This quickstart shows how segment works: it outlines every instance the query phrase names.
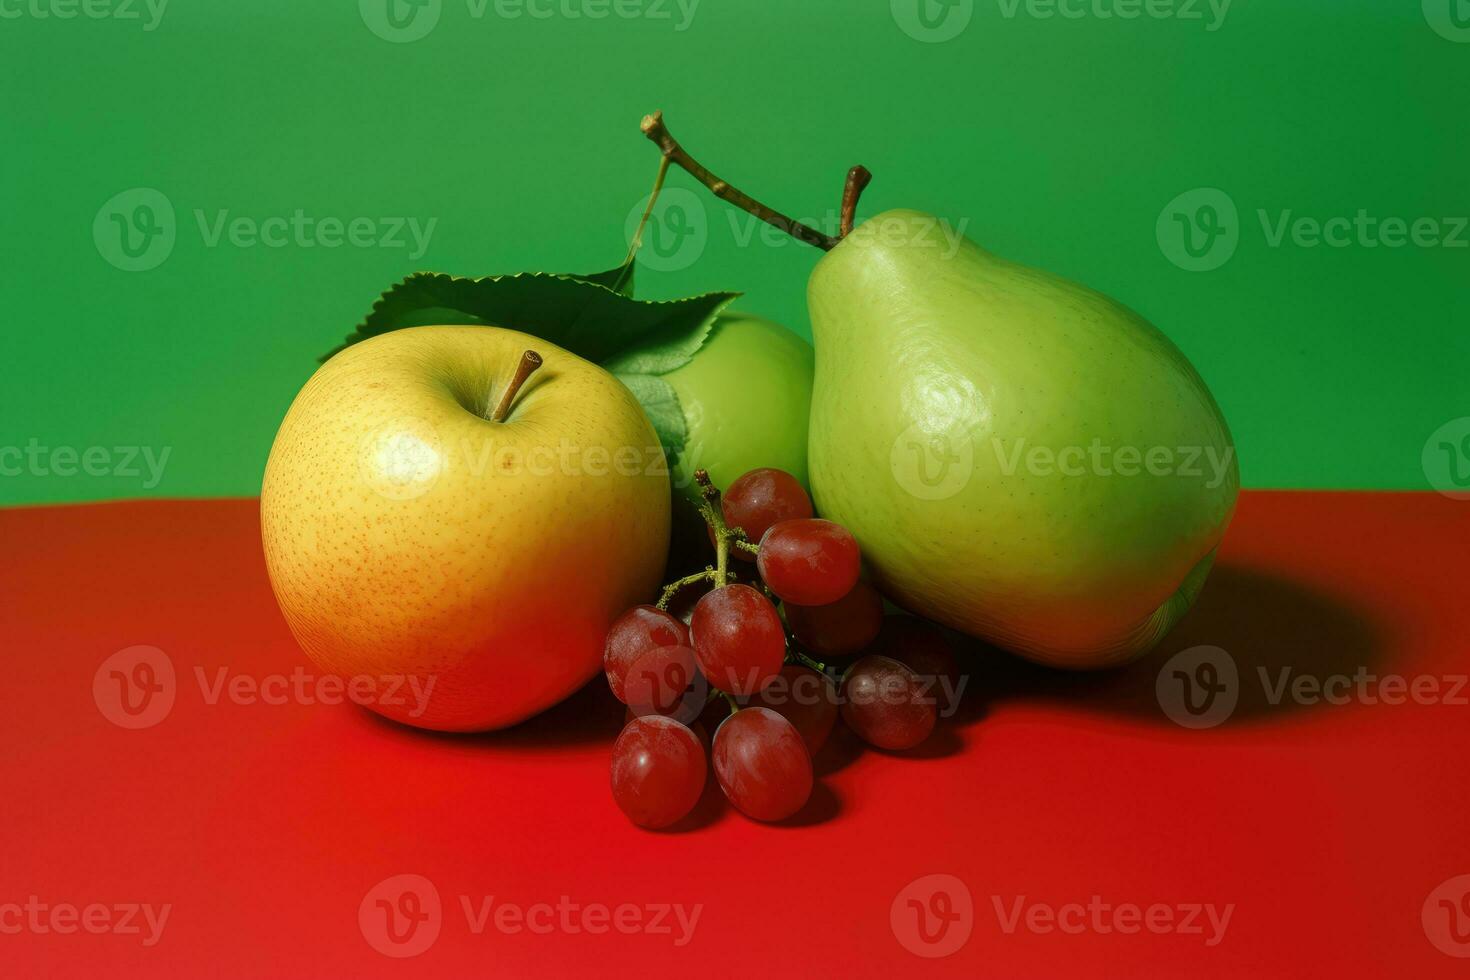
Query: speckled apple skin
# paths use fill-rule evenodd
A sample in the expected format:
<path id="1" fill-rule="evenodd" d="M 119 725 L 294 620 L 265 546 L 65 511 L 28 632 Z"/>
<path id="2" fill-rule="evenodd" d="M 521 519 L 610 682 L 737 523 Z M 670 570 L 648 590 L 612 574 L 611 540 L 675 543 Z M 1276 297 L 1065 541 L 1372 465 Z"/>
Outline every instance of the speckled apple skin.
<path id="1" fill-rule="evenodd" d="M 808 461 L 819 514 L 853 530 L 885 596 L 913 611 L 1046 664 L 1086 669 L 1124 662 L 1151 648 L 1192 604 L 1233 513 L 1240 483 L 1233 442 L 1221 412 L 1200 376 L 1169 339 L 1128 308 L 1079 284 L 993 256 L 935 217 L 912 211 L 892 211 L 870 220 L 819 261 L 808 288 L 817 357 Z M 1089 448 L 1095 439 L 1104 447 L 1193 447 L 1220 460 L 1219 475 L 1122 475 L 1068 455 L 1068 474 L 1032 464 L 1015 450 Z M 1179 453 L 1174 470 L 1188 469 Z"/>
<path id="2" fill-rule="evenodd" d="M 540 339 L 510 330 L 475 326 L 432 326 L 395 331 L 350 347 L 325 363 L 300 391 L 279 430 L 267 464 L 261 495 L 262 538 L 269 575 L 281 609 L 300 646 L 321 670 L 345 677 L 414 678 L 434 686 L 422 705 L 400 688 L 403 704 L 369 703 L 383 715 L 418 727 L 450 731 L 488 730 L 514 724 L 563 699 L 598 672 L 607 628 L 619 613 L 655 594 L 666 557 L 669 532 L 669 480 L 654 430 L 630 392 L 603 369 Z M 524 386 L 505 422 L 487 419 L 526 349 L 538 351 L 545 363 Z"/>

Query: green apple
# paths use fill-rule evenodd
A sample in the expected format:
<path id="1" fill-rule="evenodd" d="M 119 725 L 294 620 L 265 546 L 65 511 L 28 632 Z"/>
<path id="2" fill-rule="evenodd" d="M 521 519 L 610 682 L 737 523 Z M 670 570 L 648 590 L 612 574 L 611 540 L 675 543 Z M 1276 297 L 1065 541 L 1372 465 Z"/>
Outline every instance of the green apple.
<path id="1" fill-rule="evenodd" d="M 668 476 L 658 438 L 632 394 L 605 370 L 552 344 L 515 331 L 479 326 L 433 326 L 394 331 L 350 347 L 327 361 L 300 392 L 279 429 L 266 469 L 261 496 L 262 537 L 270 579 L 286 620 L 303 649 L 322 670 L 346 677 L 433 683 L 426 700 L 373 698 L 369 706 L 397 720 L 425 728 L 460 731 L 493 729 L 516 723 L 566 697 L 599 671 L 606 632 L 616 615 L 654 594 L 664 565 L 670 528 Z M 525 381 L 523 355 L 538 352 L 542 365 Z"/>
<path id="2" fill-rule="evenodd" d="M 1044 663 L 1069 667 L 1097 667 L 1124 662 L 1151 648 L 1173 625 L 1198 594 L 1233 511 L 1240 481 L 1231 436 L 1217 404 L 1195 369 L 1164 335 L 1123 305 L 1074 282 L 998 258 L 919 211 L 894 211 L 871 219 L 830 250 L 813 272 L 808 295 L 817 356 L 810 436 L 811 483 L 818 511 L 854 531 L 882 591 L 900 606 Z"/>
<path id="3" fill-rule="evenodd" d="M 769 466 L 787 471 L 806 485 L 808 429 L 813 373 L 812 345 L 783 327 L 762 318 L 741 314 L 728 314 L 717 318 L 708 340 L 689 363 L 663 376 L 678 396 L 688 432 L 686 446 L 673 467 L 674 484 L 690 501 L 698 498 L 692 475 L 698 468 L 707 470 L 716 486 L 725 487 L 749 470 Z"/>

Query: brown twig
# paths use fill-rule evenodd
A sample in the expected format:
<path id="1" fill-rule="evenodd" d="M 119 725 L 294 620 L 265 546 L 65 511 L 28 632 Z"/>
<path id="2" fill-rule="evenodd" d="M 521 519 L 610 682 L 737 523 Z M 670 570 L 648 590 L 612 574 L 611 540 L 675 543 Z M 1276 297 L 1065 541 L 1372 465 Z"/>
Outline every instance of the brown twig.
<path id="1" fill-rule="evenodd" d="M 840 240 L 792 219 L 757 201 L 718 177 L 691 157 L 669 132 L 663 121 L 662 112 L 656 112 L 643 118 L 641 126 L 643 133 L 658 146 L 665 157 L 685 170 L 718 197 L 742 209 L 803 242 L 828 251 L 835 247 Z"/>

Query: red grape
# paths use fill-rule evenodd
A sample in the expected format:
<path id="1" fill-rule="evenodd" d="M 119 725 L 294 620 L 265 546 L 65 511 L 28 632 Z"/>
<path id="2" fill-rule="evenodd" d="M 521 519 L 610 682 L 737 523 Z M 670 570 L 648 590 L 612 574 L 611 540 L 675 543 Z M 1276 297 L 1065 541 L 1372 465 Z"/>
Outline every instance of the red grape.
<path id="1" fill-rule="evenodd" d="M 778 713 L 763 707 L 749 707 L 736 712 L 722 723 L 714 738 L 713 764 L 718 781 L 728 799 L 747 816 L 764 821 L 778 821 L 793 815 L 806 803 L 814 783 L 810 755 L 797 729 Z"/>
<path id="2" fill-rule="evenodd" d="M 935 625 L 912 616 L 896 615 L 886 617 L 878 637 L 868 652 L 897 660 L 910 668 L 928 687 L 929 694 L 939 702 L 938 707 L 942 715 L 950 713 L 960 690 L 958 686 L 961 676 L 958 662 L 944 633 Z"/>
<path id="3" fill-rule="evenodd" d="M 612 624 L 607 637 L 604 654 L 604 670 L 611 690 L 618 699 L 626 704 L 628 700 L 624 687 L 626 678 L 634 664 L 656 647 L 691 647 L 688 628 L 673 616 L 650 605 L 639 605 L 628 610 Z"/>
<path id="4" fill-rule="evenodd" d="M 696 720 L 686 726 L 693 732 L 707 754 L 712 750 L 712 742 L 708 733 L 708 729 L 703 720 Z M 641 717 L 648 717 L 648 715 L 640 715 L 631 708 L 625 709 L 624 726 Z M 723 704 L 723 698 L 719 703 Z M 704 717 L 701 713 L 700 719 Z"/>
<path id="5" fill-rule="evenodd" d="M 785 657 L 785 631 L 776 609 L 766 597 L 750 586 L 735 584 L 712 591 L 700 599 L 691 618 L 690 631 L 699 667 L 711 684 L 729 694 L 746 695 L 756 692 L 779 673 Z"/>
<path id="6" fill-rule="evenodd" d="M 811 756 L 815 755 L 828 739 L 838 717 L 838 703 L 837 692 L 830 678 L 806 667 L 797 665 L 787 665 L 780 671 L 780 676 L 752 698 L 751 705 L 769 708 L 788 720 L 797 729 Z"/>
<path id="7" fill-rule="evenodd" d="M 870 584 L 859 580 L 849 593 L 834 603 L 818 606 L 806 606 L 785 602 L 786 620 L 798 640 L 814 653 L 830 657 L 841 657 L 857 653 L 870 644 L 878 635 L 884 621 L 882 598 Z"/>
<path id="8" fill-rule="evenodd" d="M 758 543 L 771 525 L 784 520 L 812 517 L 813 507 L 808 494 L 797 479 L 787 472 L 772 468 L 762 468 L 748 471 L 733 482 L 722 497 L 722 513 L 728 527 L 743 529 L 752 543 Z M 754 560 L 754 556 L 741 549 L 732 549 L 732 553 L 746 560 Z"/>
<path id="9" fill-rule="evenodd" d="M 702 709 L 709 688 L 698 670 L 693 649 L 688 646 L 655 646 L 639 657 L 625 673 L 622 687 L 626 703 L 636 716 L 654 714 L 665 715 L 687 724 L 693 721 Z"/>
<path id="10" fill-rule="evenodd" d="M 841 715 L 846 724 L 867 742 L 881 748 L 896 750 L 911 748 L 925 740 L 936 726 L 937 712 L 934 698 L 917 675 L 902 663 L 887 657 L 868 654 L 853 664 L 843 680 Z"/>
<path id="11" fill-rule="evenodd" d="M 671 719 L 655 715 L 635 719 L 626 725 L 612 748 L 611 785 L 615 801 L 635 824 L 652 829 L 666 827 L 688 814 L 700 798 L 707 776 L 706 752 L 697 735 L 689 728 Z"/>
<path id="12" fill-rule="evenodd" d="M 776 523 L 762 537 L 757 562 L 759 571 L 769 587 L 784 600 L 798 605 L 821 606 L 835 602 L 847 595 L 857 583 L 860 569 L 860 549 L 853 535 L 839 524 L 819 519 L 798 519 Z"/>

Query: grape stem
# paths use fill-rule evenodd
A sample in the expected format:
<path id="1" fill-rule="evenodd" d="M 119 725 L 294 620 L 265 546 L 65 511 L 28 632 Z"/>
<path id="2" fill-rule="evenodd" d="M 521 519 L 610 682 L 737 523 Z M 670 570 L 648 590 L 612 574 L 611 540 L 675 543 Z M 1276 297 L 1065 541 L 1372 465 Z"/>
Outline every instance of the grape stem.
<path id="1" fill-rule="evenodd" d="M 724 587 L 728 581 L 728 565 L 730 544 L 736 534 L 725 524 L 720 498 L 720 491 L 713 484 L 706 469 L 698 469 L 695 474 L 695 480 L 700 489 L 701 496 L 700 511 L 715 538 L 716 552 L 716 564 L 712 580 L 715 588 Z M 745 536 L 742 530 L 739 535 Z"/>
<path id="2" fill-rule="evenodd" d="M 759 555 L 759 546 L 750 542 L 743 529 L 729 527 L 724 521 L 719 489 L 714 486 L 706 470 L 700 469 L 695 472 L 695 480 L 700 489 L 699 509 L 715 541 L 716 551 L 716 565 L 706 567 L 703 571 L 687 575 L 665 586 L 656 605 L 658 609 L 667 611 L 669 605 L 682 589 L 703 582 L 711 582 L 715 588 L 723 588 L 734 577 L 729 568 L 729 555 L 732 545 L 754 555 Z"/>
<path id="3" fill-rule="evenodd" d="M 790 641 L 788 641 L 789 649 L 789 656 L 798 663 L 823 674 L 827 674 L 827 665 L 812 659 L 790 645 Z"/>
<path id="4" fill-rule="evenodd" d="M 641 129 L 647 138 L 658 146 L 665 159 L 681 167 L 718 197 L 807 244 L 829 252 L 850 232 L 859 197 L 873 177 L 864 167 L 855 167 L 849 172 L 844 191 L 840 235 L 833 237 L 793 219 L 761 203 L 718 177 L 694 159 L 668 131 L 661 112 L 656 111 L 642 120 Z"/>
<path id="5" fill-rule="evenodd" d="M 664 587 L 660 598 L 656 604 L 656 608 L 666 611 L 673 600 L 682 589 L 694 584 L 710 580 L 714 572 L 713 567 L 707 567 L 705 570 L 685 576 L 669 584 Z"/>

